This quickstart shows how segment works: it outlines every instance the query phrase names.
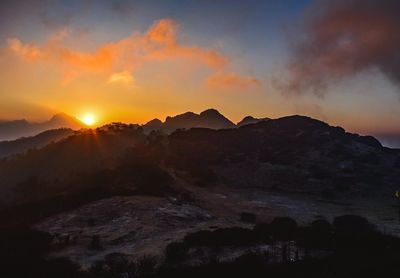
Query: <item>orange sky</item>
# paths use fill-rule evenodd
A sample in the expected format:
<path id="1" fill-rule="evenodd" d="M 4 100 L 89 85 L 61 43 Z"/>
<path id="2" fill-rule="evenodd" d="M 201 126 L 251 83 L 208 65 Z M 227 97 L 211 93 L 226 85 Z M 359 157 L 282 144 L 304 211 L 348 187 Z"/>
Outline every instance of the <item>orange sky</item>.
<path id="1" fill-rule="evenodd" d="M 59 110 L 78 116 L 89 112 L 97 115 L 100 122 L 115 120 L 142 122 L 156 116 L 165 116 L 171 113 L 176 113 L 189 102 L 193 109 L 209 106 L 215 106 L 212 101 L 200 101 L 202 97 L 212 98 L 213 94 L 229 94 L 239 90 L 244 91 L 259 90 L 262 84 L 256 77 L 236 72 L 230 67 L 230 57 L 227 56 L 212 48 L 180 44 L 177 38 L 178 26 L 172 19 L 161 19 L 153 24 L 143 33 L 135 32 L 124 38 L 97 46 L 93 51 L 82 51 L 67 45 L 66 40 L 70 35 L 70 31 L 66 29 L 53 34 L 41 44 L 33 44 L 17 38 L 8 38 L 7 48 L 3 50 L 7 56 L 2 62 L 12 66 L 11 68 L 3 64 L 2 70 L 5 75 L 5 86 L 8 90 L 19 91 L 23 96 L 24 101 L 33 103 L 47 110 Z M 201 98 L 195 96 L 201 92 Z M 23 105 L 17 101 L 15 105 Z M 187 97 L 181 96 L 188 93 Z"/>
<path id="2" fill-rule="evenodd" d="M 240 18 L 243 2 L 234 1 L 229 6 L 217 4 L 212 11 L 206 2 L 191 10 L 189 6 L 160 4 L 152 6 L 126 8 L 120 11 L 107 1 L 92 7 L 80 7 L 79 0 L 71 4 L 60 1 L 60 6 L 54 7 L 49 4 L 26 6 L 10 8 L 16 15 L 3 14 L 5 24 L 0 29 L 0 119 L 24 118 L 34 121 L 41 121 L 51 117 L 53 113 L 63 112 L 80 118 L 87 114 L 94 114 L 98 124 L 114 121 L 144 123 L 156 117 L 164 120 L 167 115 L 174 115 L 188 111 L 199 112 L 214 107 L 236 123 L 249 114 L 258 117 L 278 117 L 293 114 L 308 115 L 356 132 L 367 133 L 400 133 L 400 110 L 398 89 L 382 72 L 372 69 L 355 74 L 351 78 L 328 84 L 325 94 L 304 93 L 296 95 L 283 93 L 273 81 L 285 78 L 285 68 L 290 58 L 287 39 L 282 27 L 297 16 L 302 16 L 309 1 L 288 1 L 287 6 L 267 1 L 258 1 L 247 17 Z M 295 81 L 302 86 L 301 72 Z M 306 63 L 296 67 L 302 70 L 307 69 Z M 304 73 L 316 75 L 315 70 Z M 135 13 L 135 9 L 141 9 L 142 13 Z M 327 70 L 319 64 L 322 70 Z"/>

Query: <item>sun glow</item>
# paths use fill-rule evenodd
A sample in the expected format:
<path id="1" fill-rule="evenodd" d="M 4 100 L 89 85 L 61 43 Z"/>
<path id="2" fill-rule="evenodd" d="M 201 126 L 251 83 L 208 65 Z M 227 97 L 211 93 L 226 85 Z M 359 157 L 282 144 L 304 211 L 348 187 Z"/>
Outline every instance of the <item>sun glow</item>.
<path id="1" fill-rule="evenodd" d="M 84 115 L 80 118 L 83 123 L 88 126 L 91 126 L 95 124 L 96 123 L 96 119 L 94 115 L 92 114 L 86 114 Z"/>

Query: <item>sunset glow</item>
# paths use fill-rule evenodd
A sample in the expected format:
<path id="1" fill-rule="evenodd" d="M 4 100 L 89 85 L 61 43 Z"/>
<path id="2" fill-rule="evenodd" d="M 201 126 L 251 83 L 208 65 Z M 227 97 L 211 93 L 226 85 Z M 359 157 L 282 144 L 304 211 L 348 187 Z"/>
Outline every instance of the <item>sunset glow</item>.
<path id="1" fill-rule="evenodd" d="M 96 123 L 96 119 L 94 115 L 92 114 L 86 114 L 80 118 L 83 123 L 88 126 L 92 126 Z"/>
<path id="2" fill-rule="evenodd" d="M 289 1 L 284 6 L 273 1 L 235 1 L 227 5 L 223 2 L 213 5 L 199 1 L 182 5 L 174 1 L 137 3 L 133 1 L 100 1 L 101 4 L 59 1 L 48 3 L 36 3 L 16 6 L 9 9 L 16 12 L 12 16 L 4 12 L 4 22 L 0 30 L 0 120 L 25 118 L 30 121 L 43 121 L 59 111 L 71 115 L 81 115 L 82 106 L 91 105 L 103 111 L 100 119 L 83 121 L 92 125 L 118 121 L 142 124 L 154 118 L 161 119 L 187 111 L 199 112 L 211 107 L 218 109 L 236 123 L 247 115 L 275 118 L 293 114 L 307 115 L 344 127 L 350 131 L 366 134 L 400 134 L 400 126 L 391 119 L 400 118 L 397 66 L 385 61 L 394 61 L 390 55 L 398 49 L 397 30 L 390 20 L 398 21 L 394 15 L 383 16 L 375 15 L 373 10 L 355 10 L 351 21 L 330 16 L 330 10 L 324 11 L 326 18 L 307 18 L 306 10 L 314 7 L 312 1 Z M 305 34 L 319 45 L 316 52 L 297 34 Z M 244 9 L 251 13 L 244 25 L 239 19 Z M 380 31 L 379 36 L 369 30 L 374 26 Z M 349 36 L 340 28 L 348 28 L 354 36 Z M 346 8 L 339 5 L 331 10 Z M 333 26 L 338 29 L 326 33 Z M 369 16 L 371 20 L 362 20 Z"/>
<path id="3" fill-rule="evenodd" d="M 36 0 L 2 0 L 0 4 L 0 224 L 0 277 L 136 277 L 283 277 L 385 277 L 399 272 L 400 216 L 400 0 Z"/>

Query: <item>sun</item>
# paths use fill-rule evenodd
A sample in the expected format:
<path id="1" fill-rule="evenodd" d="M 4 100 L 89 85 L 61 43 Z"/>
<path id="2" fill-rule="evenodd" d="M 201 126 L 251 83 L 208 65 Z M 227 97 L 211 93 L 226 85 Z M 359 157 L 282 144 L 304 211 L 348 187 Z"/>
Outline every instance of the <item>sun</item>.
<path id="1" fill-rule="evenodd" d="M 86 114 L 81 117 L 81 120 L 85 125 L 90 126 L 94 125 L 96 123 L 96 119 L 94 115 L 90 113 Z"/>

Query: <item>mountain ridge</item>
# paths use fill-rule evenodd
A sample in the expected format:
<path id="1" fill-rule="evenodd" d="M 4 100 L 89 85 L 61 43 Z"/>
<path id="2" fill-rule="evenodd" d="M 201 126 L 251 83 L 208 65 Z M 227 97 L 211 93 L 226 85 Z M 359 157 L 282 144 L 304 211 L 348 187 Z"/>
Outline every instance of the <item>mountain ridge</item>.
<path id="1" fill-rule="evenodd" d="M 12 187 L 33 175 L 37 176 L 39 180 L 51 181 L 54 177 L 63 180 L 67 185 L 72 173 L 94 173 L 118 167 L 119 160 L 130 152 L 135 160 L 135 165 L 147 164 L 157 166 L 162 160 L 163 167 L 189 173 L 190 180 L 203 186 L 219 181 L 225 181 L 233 187 L 246 187 L 244 181 L 255 179 L 250 184 L 268 188 L 276 186 L 289 190 L 299 190 L 316 194 L 335 186 L 337 180 L 358 180 L 367 186 L 356 186 L 354 190 L 365 190 L 370 182 L 379 182 L 373 176 L 365 178 L 373 172 L 378 172 L 386 178 L 397 172 L 387 173 L 400 162 L 399 152 L 383 147 L 378 140 L 370 136 L 362 136 L 346 132 L 343 128 L 331 126 L 324 122 L 308 117 L 295 115 L 251 124 L 236 128 L 218 130 L 206 128 L 179 129 L 168 135 L 145 134 L 143 127 L 119 124 L 117 128 L 101 128 L 79 132 L 74 135 L 38 150 L 1 162 L 0 169 L 4 174 L 0 185 Z M 274 173 L 286 168 L 291 170 L 294 180 L 286 180 L 282 185 L 279 181 L 287 175 L 279 174 L 277 179 Z M 386 188 L 391 191 L 394 184 L 387 182 Z M 129 177 L 135 174 L 128 166 Z M 259 177 L 260 171 L 265 173 Z M 320 179 L 329 179 L 329 182 Z"/>
<path id="2" fill-rule="evenodd" d="M 50 118 L 46 121 L 42 122 L 30 122 L 25 119 L 6 121 L 0 121 L 0 141 L 8 141 L 17 139 L 22 137 L 26 137 L 33 136 L 45 131 L 53 129 L 66 128 L 77 130 L 86 127 L 78 119 L 69 115 L 65 113 L 57 113 Z"/>
<path id="3" fill-rule="evenodd" d="M 170 133 L 178 129 L 200 128 L 198 127 L 216 129 L 233 128 L 237 126 L 234 123 L 214 108 L 210 108 L 203 111 L 198 114 L 190 111 L 180 114 L 173 116 L 167 116 L 164 122 L 163 122 L 158 119 L 153 119 L 142 126 L 146 131 L 159 130 L 168 133 Z"/>

